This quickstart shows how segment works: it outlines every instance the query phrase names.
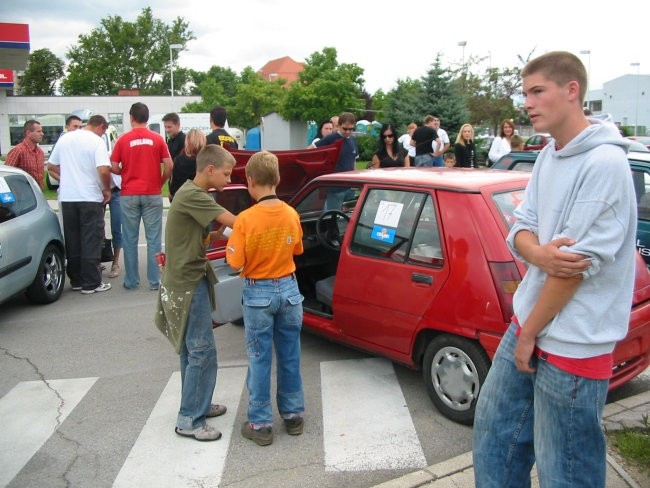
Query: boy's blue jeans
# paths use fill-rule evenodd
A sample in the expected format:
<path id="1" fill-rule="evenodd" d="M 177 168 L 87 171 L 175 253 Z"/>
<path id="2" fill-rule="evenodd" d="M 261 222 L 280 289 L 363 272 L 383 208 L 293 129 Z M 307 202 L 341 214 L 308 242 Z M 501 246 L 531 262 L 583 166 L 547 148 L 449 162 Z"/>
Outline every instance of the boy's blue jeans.
<path id="1" fill-rule="evenodd" d="M 249 366 L 247 376 L 247 386 L 249 394 L 248 420 L 255 428 L 272 427 L 273 417 L 270 395 L 271 369 L 274 346 L 277 363 L 277 406 L 282 418 L 289 418 L 303 415 L 304 403 L 300 364 L 300 336 L 303 312 L 302 305 L 304 297 L 300 294 L 295 276 L 291 275 L 282 278 L 257 280 L 245 279 L 243 294 L 243 310 L 247 352 L 249 359 Z"/>
<path id="2" fill-rule="evenodd" d="M 199 283 L 194 292 L 187 321 L 184 339 L 180 353 L 180 363 L 182 387 L 181 404 L 177 420 L 177 427 L 184 429 L 196 429 L 205 423 L 205 414 L 209 411 L 216 382 L 217 370 L 217 356 L 212 325 L 211 310 L 208 281 L 204 278 Z"/>
<path id="3" fill-rule="evenodd" d="M 485 383 L 479 395 L 473 429 L 473 455 L 476 488 L 531 487 L 530 474 L 532 466 L 536 461 L 540 488 L 605 487 L 606 459 L 606 445 L 601 423 L 608 385 L 608 380 L 592 380 L 565 372 L 541 360 L 534 359 L 535 374 L 524 374 L 516 369 L 513 357 L 517 341 L 515 324 L 511 324 L 500 344 Z"/>

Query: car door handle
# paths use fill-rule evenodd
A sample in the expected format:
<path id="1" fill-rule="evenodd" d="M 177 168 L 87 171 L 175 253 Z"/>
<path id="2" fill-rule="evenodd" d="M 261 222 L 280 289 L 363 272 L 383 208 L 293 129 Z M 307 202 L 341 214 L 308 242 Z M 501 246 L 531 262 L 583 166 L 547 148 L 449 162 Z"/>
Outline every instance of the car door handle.
<path id="1" fill-rule="evenodd" d="M 412 281 L 417 283 L 421 283 L 431 285 L 433 282 L 433 278 L 431 275 L 427 275 L 419 273 L 413 273 L 412 276 Z"/>

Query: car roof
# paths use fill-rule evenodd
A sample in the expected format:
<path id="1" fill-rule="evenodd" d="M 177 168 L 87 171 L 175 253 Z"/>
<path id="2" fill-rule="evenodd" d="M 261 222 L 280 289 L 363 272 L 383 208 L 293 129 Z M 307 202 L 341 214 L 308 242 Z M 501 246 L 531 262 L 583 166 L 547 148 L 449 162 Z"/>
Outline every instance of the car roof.
<path id="1" fill-rule="evenodd" d="M 0 176 L 7 176 L 11 174 L 20 174 L 25 176 L 29 178 L 31 178 L 30 174 L 17 167 L 9 166 L 4 164 L 0 164 Z"/>
<path id="2" fill-rule="evenodd" d="M 632 153 L 628 153 L 628 158 L 631 162 L 635 162 L 650 163 L 650 152 L 630 152 Z"/>
<path id="3" fill-rule="evenodd" d="M 489 186 L 505 184 L 511 186 L 525 186 L 530 178 L 530 173 L 518 171 L 439 167 L 433 168 L 397 168 L 388 168 L 352 171 L 319 176 L 315 181 L 326 181 L 330 180 L 340 182 L 375 184 L 406 185 L 442 188 L 451 190 L 479 192 Z"/>

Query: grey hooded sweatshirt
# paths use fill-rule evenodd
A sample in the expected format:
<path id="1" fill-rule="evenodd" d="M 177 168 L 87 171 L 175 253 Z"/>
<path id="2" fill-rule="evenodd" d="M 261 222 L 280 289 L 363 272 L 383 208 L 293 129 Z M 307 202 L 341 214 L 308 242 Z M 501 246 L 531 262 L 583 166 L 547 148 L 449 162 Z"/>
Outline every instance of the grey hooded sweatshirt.
<path id="1" fill-rule="evenodd" d="M 515 211 L 517 219 L 507 238 L 508 245 L 517 258 L 523 260 L 514 247 L 514 238 L 519 231 L 528 230 L 537 235 L 541 245 L 560 237 L 569 237 L 577 243 L 562 250 L 582 254 L 592 262 L 590 268 L 583 273 L 583 280 L 573 297 L 537 336 L 537 346 L 548 353 L 570 358 L 589 358 L 612 352 L 616 342 L 627 335 L 635 273 L 636 199 L 629 165 L 626 155 L 627 144 L 612 123 L 589 118 L 591 124 L 563 148 L 557 151 L 552 143 L 546 146 L 538 157 L 523 201 Z M 547 275 L 534 265 L 530 266 L 514 297 L 514 311 L 519 323 L 523 327 L 539 295 Z"/>

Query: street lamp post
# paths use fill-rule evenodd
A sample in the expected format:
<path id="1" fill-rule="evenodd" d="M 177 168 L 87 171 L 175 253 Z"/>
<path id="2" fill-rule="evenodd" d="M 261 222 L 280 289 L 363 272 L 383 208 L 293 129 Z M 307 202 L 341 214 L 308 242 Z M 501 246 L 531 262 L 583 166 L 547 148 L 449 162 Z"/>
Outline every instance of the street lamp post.
<path id="1" fill-rule="evenodd" d="M 589 50 L 583 50 L 579 53 L 583 55 L 588 55 L 587 84 L 586 97 L 585 103 L 587 108 L 590 109 L 589 102 L 589 97 L 590 75 L 590 67 L 591 51 Z"/>
<path id="2" fill-rule="evenodd" d="M 464 55 L 465 47 L 467 44 L 467 42 L 465 41 L 459 41 L 458 44 L 458 46 L 462 47 L 462 65 L 464 69 L 465 64 L 464 59 Z"/>
<path id="3" fill-rule="evenodd" d="M 465 64 L 465 57 L 464 55 L 465 47 L 467 43 L 466 41 L 458 41 L 458 46 L 462 47 L 462 60 L 463 80 L 463 89 L 465 88 L 466 78 L 467 76 Z"/>
<path id="4" fill-rule="evenodd" d="M 634 135 L 637 136 L 638 118 L 639 93 L 639 78 L 640 62 L 634 62 L 629 65 L 637 68 L 636 86 L 635 107 L 635 126 Z"/>
<path id="5" fill-rule="evenodd" d="M 170 44 L 169 46 L 170 58 L 170 69 L 171 91 L 171 106 L 173 112 L 174 110 L 174 92 L 173 69 L 173 49 L 182 49 L 182 45 L 180 44 Z"/>

